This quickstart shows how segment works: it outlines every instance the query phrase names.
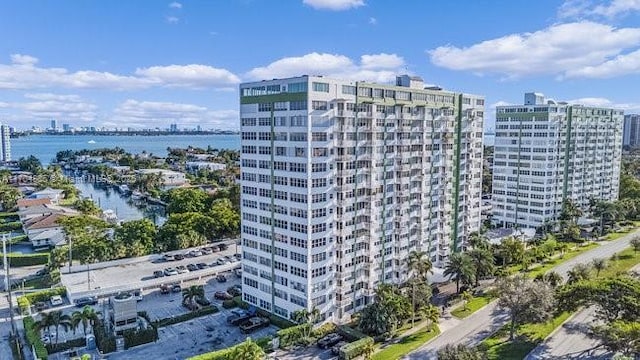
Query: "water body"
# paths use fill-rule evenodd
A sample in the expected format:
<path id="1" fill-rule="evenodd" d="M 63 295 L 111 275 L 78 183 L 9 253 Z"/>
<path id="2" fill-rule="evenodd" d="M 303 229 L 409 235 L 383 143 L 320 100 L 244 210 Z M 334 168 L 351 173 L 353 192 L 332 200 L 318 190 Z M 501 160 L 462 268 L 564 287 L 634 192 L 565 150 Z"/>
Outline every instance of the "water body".
<path id="1" fill-rule="evenodd" d="M 240 135 L 171 135 L 149 136 L 133 136 L 123 135 L 115 136 L 73 135 L 31 135 L 22 137 L 11 139 L 12 151 L 12 158 L 17 159 L 31 155 L 35 156 L 45 165 L 50 163 L 58 151 L 106 148 L 112 148 L 119 147 L 130 153 L 138 154 L 144 151 L 160 156 L 166 156 L 168 147 L 177 148 L 185 148 L 189 146 L 205 148 L 209 146 L 213 148 L 239 150 L 240 146 Z"/>
<path id="2" fill-rule="evenodd" d="M 125 221 L 138 220 L 144 218 L 148 218 L 157 225 L 161 225 L 167 219 L 159 213 L 159 209 L 139 203 L 137 204 L 128 197 L 123 196 L 112 187 L 104 183 L 89 182 L 81 177 L 73 177 L 75 185 L 80 191 L 82 197 L 90 198 L 103 210 L 113 210 L 116 214 L 119 221 Z"/>

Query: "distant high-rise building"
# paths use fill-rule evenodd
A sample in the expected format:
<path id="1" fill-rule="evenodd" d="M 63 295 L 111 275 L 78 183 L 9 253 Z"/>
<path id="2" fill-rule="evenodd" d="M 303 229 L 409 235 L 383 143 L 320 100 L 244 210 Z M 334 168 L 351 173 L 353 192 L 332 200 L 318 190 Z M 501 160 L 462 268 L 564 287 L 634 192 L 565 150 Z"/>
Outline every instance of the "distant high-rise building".
<path id="1" fill-rule="evenodd" d="M 170 132 L 176 132 L 178 131 L 178 127 L 177 124 L 171 124 L 170 127 Z"/>
<path id="2" fill-rule="evenodd" d="M 68 132 L 71 131 L 71 127 L 70 124 L 63 124 L 63 130 L 64 132 Z"/>
<path id="3" fill-rule="evenodd" d="M 53 119 L 50 122 L 50 129 L 54 131 L 58 130 L 57 129 L 57 120 Z"/>
<path id="4" fill-rule="evenodd" d="M 629 114 L 624 117 L 623 143 L 624 146 L 635 147 L 640 146 L 640 114 Z"/>
<path id="5" fill-rule="evenodd" d="M 524 105 L 498 106 L 496 112 L 492 202 L 493 210 L 493 220 L 497 225 L 507 227 L 536 228 L 548 221 L 558 221 L 564 202 L 571 199 L 582 210 L 588 210 L 591 199 L 611 201 L 618 199 L 622 145 L 623 110 L 575 105 L 545 99 L 541 93 L 526 93 Z"/>
<path id="6" fill-rule="evenodd" d="M 375 290 L 381 283 L 396 284 L 405 282 L 410 274 L 405 261 L 411 251 L 423 251 L 437 268 L 444 267 L 450 255 L 463 249 L 470 234 L 480 229 L 480 221 L 484 97 L 426 87 L 419 77 L 403 75 L 394 85 L 306 76 L 240 84 L 241 149 L 241 196 L 243 263 L 243 301 L 288 319 L 295 310 L 318 308 L 324 321 L 347 322 L 350 316 L 375 300 Z"/>
<path id="7" fill-rule="evenodd" d="M 197 132 L 201 132 L 202 130 L 200 125 L 197 125 L 196 130 Z"/>
<path id="8" fill-rule="evenodd" d="M 0 157 L 3 162 L 11 161 L 11 142 L 10 135 L 11 131 L 9 125 L 0 125 Z"/>

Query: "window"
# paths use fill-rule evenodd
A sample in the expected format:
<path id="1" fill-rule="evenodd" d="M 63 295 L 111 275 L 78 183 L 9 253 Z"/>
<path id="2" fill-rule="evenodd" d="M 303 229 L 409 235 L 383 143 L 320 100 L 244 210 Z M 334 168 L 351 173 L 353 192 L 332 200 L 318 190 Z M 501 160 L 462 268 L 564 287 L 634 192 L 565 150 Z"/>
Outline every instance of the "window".
<path id="1" fill-rule="evenodd" d="M 307 116 L 299 115 L 295 116 L 291 116 L 290 119 L 290 126 L 293 127 L 306 127 L 307 125 Z"/>
<path id="2" fill-rule="evenodd" d="M 288 106 L 287 102 L 275 102 L 273 106 L 274 107 L 274 111 L 286 111 L 288 107 L 287 104 Z"/>
<path id="3" fill-rule="evenodd" d="M 295 172 L 306 173 L 306 164 L 304 163 L 289 163 L 289 171 L 291 172 Z"/>
<path id="4" fill-rule="evenodd" d="M 312 101 L 312 109 L 315 110 L 327 110 L 328 106 L 328 105 L 327 101 Z"/>
<path id="5" fill-rule="evenodd" d="M 322 178 L 318 179 L 312 179 L 312 187 L 314 188 L 323 187 L 327 186 L 327 179 L 325 178 Z"/>
<path id="6" fill-rule="evenodd" d="M 326 267 L 320 267 L 322 268 L 313 269 L 312 272 L 312 277 L 317 277 L 322 276 L 326 274 Z"/>
<path id="7" fill-rule="evenodd" d="M 290 273 L 297 276 L 305 278 L 307 277 L 307 270 L 291 266 L 290 269 Z"/>
<path id="8" fill-rule="evenodd" d="M 356 90 L 355 86 L 346 85 L 342 85 L 342 92 L 343 94 L 354 95 L 356 94 Z"/>
<path id="9" fill-rule="evenodd" d="M 290 104 L 290 110 L 307 110 L 307 101 L 291 101 Z"/>
<path id="10" fill-rule="evenodd" d="M 323 172 L 327 171 L 327 164 L 325 163 L 315 163 L 313 164 L 312 165 L 312 172 Z M 326 149 L 325 150 L 326 152 Z"/>
<path id="11" fill-rule="evenodd" d="M 272 103 L 259 103 L 258 106 L 258 111 L 271 111 L 272 109 Z"/>
<path id="12" fill-rule="evenodd" d="M 326 253 L 324 252 L 323 252 L 316 254 L 312 255 L 312 261 L 313 263 L 320 262 L 326 260 Z"/>
<path id="13" fill-rule="evenodd" d="M 242 121 L 242 126 L 256 126 L 256 118 L 243 118 Z"/>
<path id="14" fill-rule="evenodd" d="M 326 133 L 318 132 L 313 132 L 312 135 L 312 141 L 327 141 L 327 135 Z"/>
<path id="15" fill-rule="evenodd" d="M 307 133 L 291 133 L 290 136 L 290 141 L 307 141 Z"/>
<path id="16" fill-rule="evenodd" d="M 287 92 L 292 93 L 306 92 L 307 90 L 307 82 L 301 82 L 297 83 L 292 83 L 288 84 Z"/>
<path id="17" fill-rule="evenodd" d="M 290 258 L 295 261 L 301 262 L 302 263 L 306 263 L 307 261 L 307 256 L 302 254 L 291 251 L 290 254 Z"/>
<path id="18" fill-rule="evenodd" d="M 327 83 L 314 82 L 312 83 L 313 89 L 313 91 L 322 92 L 329 92 L 329 84 Z"/>
<path id="19" fill-rule="evenodd" d="M 312 225 L 312 233 L 317 233 L 326 231 L 326 224 L 324 223 L 320 223 L 322 224 L 318 224 Z"/>
<path id="20" fill-rule="evenodd" d="M 314 248 L 324 246 L 326 246 L 326 238 L 321 238 L 317 239 L 313 239 L 312 242 L 312 247 Z"/>
<path id="21" fill-rule="evenodd" d="M 305 194 L 291 193 L 290 196 L 290 200 L 293 202 L 303 203 L 307 203 L 307 195 Z"/>

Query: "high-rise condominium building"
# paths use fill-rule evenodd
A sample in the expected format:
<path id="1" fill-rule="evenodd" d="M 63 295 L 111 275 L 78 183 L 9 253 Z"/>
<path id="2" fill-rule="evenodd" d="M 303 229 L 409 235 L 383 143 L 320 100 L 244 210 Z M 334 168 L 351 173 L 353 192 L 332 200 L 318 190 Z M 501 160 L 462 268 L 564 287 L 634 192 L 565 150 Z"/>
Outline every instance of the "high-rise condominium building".
<path id="1" fill-rule="evenodd" d="M 636 147 L 640 146 L 640 114 L 629 114 L 624 117 L 623 145 L 623 146 Z"/>
<path id="2" fill-rule="evenodd" d="M 10 127 L 7 125 L 0 125 L 0 159 L 5 162 L 11 161 L 11 148 L 10 131 Z"/>
<path id="3" fill-rule="evenodd" d="M 322 313 L 322 319 L 342 322 L 371 302 L 377 284 L 404 282 L 407 278 L 406 258 L 412 250 L 425 251 L 436 267 L 443 267 L 450 253 L 461 249 L 468 234 L 479 229 L 480 221 L 482 142 L 484 98 L 446 91 L 439 88 L 425 88 L 421 79 L 407 76 L 398 77 L 396 86 L 325 78 L 321 76 L 302 76 L 293 78 L 247 83 L 240 85 L 243 278 L 243 297 L 247 302 L 286 318 L 296 310 L 315 307 Z"/>
<path id="4" fill-rule="evenodd" d="M 590 199 L 615 200 L 618 196 L 622 142 L 623 111 L 615 109 L 574 105 L 545 99 L 541 93 L 526 93 L 524 105 L 500 106 L 496 108 L 496 131 L 493 174 L 493 221 L 501 226 L 510 227 L 537 228 L 547 221 L 556 221 L 561 213 L 563 203 L 569 199 L 584 210 L 588 210 Z"/>

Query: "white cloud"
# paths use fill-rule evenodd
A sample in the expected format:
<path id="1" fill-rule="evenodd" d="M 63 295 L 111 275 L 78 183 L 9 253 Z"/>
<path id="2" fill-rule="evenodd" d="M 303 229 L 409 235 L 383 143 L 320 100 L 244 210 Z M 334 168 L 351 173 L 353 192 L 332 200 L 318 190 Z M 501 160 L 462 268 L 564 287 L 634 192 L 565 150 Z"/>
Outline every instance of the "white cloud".
<path id="1" fill-rule="evenodd" d="M 76 88 L 87 88 L 117 90 L 125 90 L 142 89 L 154 87 L 174 87 L 197 88 L 235 85 L 240 81 L 238 77 L 226 69 L 221 69 L 199 64 L 158 66 L 137 69 L 135 75 L 124 75 L 86 70 L 71 72 L 64 68 L 46 68 L 36 66 L 38 59 L 33 56 L 13 54 L 12 59 L 12 64 L 0 64 L 0 89 Z"/>
<path id="2" fill-rule="evenodd" d="M 21 111 L 21 118 L 38 119 L 49 119 L 54 118 L 63 120 L 92 121 L 96 119 L 96 112 L 98 108 L 95 104 L 84 100 L 79 95 L 62 95 L 47 93 L 28 93 L 23 96 L 28 99 L 37 101 L 8 103 L 6 107 Z"/>
<path id="3" fill-rule="evenodd" d="M 81 97 L 78 95 L 65 95 L 49 93 L 27 93 L 23 95 L 26 98 L 36 100 L 51 101 L 64 101 L 77 102 L 81 101 Z"/>
<path id="4" fill-rule="evenodd" d="M 172 24 L 177 24 L 179 22 L 179 18 L 174 16 L 166 16 L 165 19 L 167 23 Z"/>
<path id="5" fill-rule="evenodd" d="M 176 123 L 180 125 L 198 125 L 223 129 L 238 129 L 238 110 L 218 110 L 214 111 L 202 106 L 190 104 L 166 102 L 141 101 L 129 99 L 117 106 L 114 110 L 109 122 L 120 125 L 139 124 L 145 124 L 145 126 L 165 126 L 171 123 Z"/>
<path id="6" fill-rule="evenodd" d="M 370 17 L 368 23 L 369 21 L 369 24 L 373 25 L 377 25 L 378 22 L 376 18 L 374 17 Z"/>
<path id="7" fill-rule="evenodd" d="M 585 97 L 566 101 L 571 104 L 588 106 L 599 107 L 607 107 L 624 110 L 626 112 L 640 112 L 640 103 L 624 103 L 616 102 L 606 98 L 598 97 Z"/>
<path id="8" fill-rule="evenodd" d="M 169 8 L 181 9 L 183 5 L 181 3 L 177 2 L 173 1 L 175 2 L 171 2 L 169 5 L 168 4 Z"/>
<path id="9" fill-rule="evenodd" d="M 577 69 L 571 69 L 566 72 L 566 77 L 603 78 L 608 78 L 630 74 L 636 74 L 640 73 L 640 49 L 627 54 L 621 55 L 597 65 L 587 66 Z"/>
<path id="10" fill-rule="evenodd" d="M 303 0 L 303 3 L 317 9 L 337 11 L 348 10 L 348 9 L 360 7 L 365 5 L 364 0 Z"/>
<path id="11" fill-rule="evenodd" d="M 249 71 L 246 76 L 254 80 L 264 79 L 281 78 L 304 75 L 324 75 L 349 79 L 382 82 L 388 82 L 393 81 L 398 73 L 405 71 L 401 68 L 404 64 L 404 59 L 395 54 L 383 54 L 363 55 L 359 65 L 344 55 L 321 53 L 314 52 L 303 56 L 282 58 L 263 67 L 258 67 Z"/>
<path id="12" fill-rule="evenodd" d="M 566 0 L 560 7 L 558 11 L 558 16 L 561 18 L 600 17 L 611 18 L 623 15 L 627 15 L 632 12 L 640 11 L 640 0 L 614 0 L 601 2 L 597 2 L 588 0 Z"/>
<path id="13" fill-rule="evenodd" d="M 491 73 L 502 74 L 509 78 L 514 78 L 537 74 L 551 74 L 568 75 L 571 70 L 602 64 L 627 49 L 632 49 L 640 46 L 640 28 L 617 28 L 607 25 L 585 21 L 555 25 L 532 33 L 514 34 L 495 39 L 485 41 L 463 48 L 450 45 L 439 47 L 429 52 L 432 64 L 454 70 L 468 70 L 478 74 Z"/>
<path id="14" fill-rule="evenodd" d="M 149 79 L 155 82 L 166 84 L 166 86 L 200 88 L 214 86 L 235 84 L 240 82 L 240 78 L 227 70 L 204 65 L 194 64 L 188 65 L 180 65 L 158 66 L 136 69 L 135 74 Z"/>

